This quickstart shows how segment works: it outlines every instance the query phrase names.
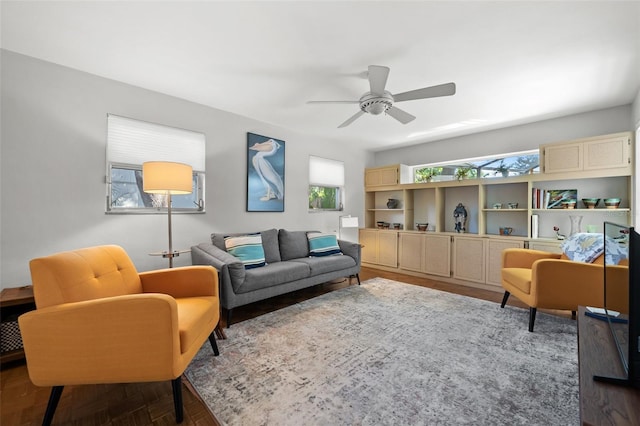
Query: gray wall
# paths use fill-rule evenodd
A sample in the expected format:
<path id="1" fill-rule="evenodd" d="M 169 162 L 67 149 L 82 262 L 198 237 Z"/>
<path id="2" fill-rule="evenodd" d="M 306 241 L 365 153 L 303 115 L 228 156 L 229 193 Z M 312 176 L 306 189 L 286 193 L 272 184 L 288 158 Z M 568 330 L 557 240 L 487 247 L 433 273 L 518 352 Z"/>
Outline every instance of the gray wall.
<path id="1" fill-rule="evenodd" d="M 390 150 L 376 152 L 375 165 L 399 164 L 414 165 L 475 157 L 534 149 L 538 148 L 540 144 L 633 130 L 632 109 L 631 105 L 617 107 L 574 115 L 495 130 Z"/>
<path id="2" fill-rule="evenodd" d="M 0 176 L 1 288 L 15 287 L 30 283 L 28 260 L 59 251 L 100 244 L 120 244 L 127 250 L 140 271 L 168 267 L 167 260 L 147 254 L 167 249 L 167 215 L 105 215 L 105 178 L 106 114 L 111 113 L 206 133 L 207 144 L 206 176 L 206 214 L 183 214 L 174 216 L 173 227 L 174 249 L 185 248 L 207 240 L 211 232 L 256 231 L 272 227 L 302 230 L 313 229 L 330 232 L 337 230 L 338 212 L 309 213 L 307 208 L 308 156 L 315 155 L 344 161 L 346 171 L 345 214 L 360 215 L 363 211 L 363 168 L 373 162 L 373 155 L 351 147 L 303 135 L 251 119 L 3 50 L 1 58 L 1 149 Z M 249 213 L 245 211 L 246 175 L 246 135 L 247 131 L 274 137 L 286 141 L 285 195 L 285 213 Z M 190 256 L 186 254 L 176 259 L 176 266 L 190 265 Z M 357 230 L 342 230 L 345 238 L 357 241 Z"/>

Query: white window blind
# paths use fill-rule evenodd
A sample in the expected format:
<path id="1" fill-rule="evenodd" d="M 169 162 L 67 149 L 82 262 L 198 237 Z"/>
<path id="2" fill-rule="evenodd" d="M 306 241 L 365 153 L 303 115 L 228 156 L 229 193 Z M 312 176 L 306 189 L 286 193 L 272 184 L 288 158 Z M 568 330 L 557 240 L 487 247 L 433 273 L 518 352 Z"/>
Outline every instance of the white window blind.
<path id="1" fill-rule="evenodd" d="M 310 156 L 309 163 L 309 185 L 332 187 L 343 187 L 345 179 L 344 176 L 344 164 L 342 161 L 332 160 L 314 156 Z"/>
<path id="2" fill-rule="evenodd" d="M 205 135 L 201 133 L 137 120 L 110 114 L 108 114 L 107 125 L 107 161 L 111 163 L 118 163 L 136 165 L 140 165 L 146 161 L 167 161 L 190 164 L 194 172 L 205 172 Z"/>

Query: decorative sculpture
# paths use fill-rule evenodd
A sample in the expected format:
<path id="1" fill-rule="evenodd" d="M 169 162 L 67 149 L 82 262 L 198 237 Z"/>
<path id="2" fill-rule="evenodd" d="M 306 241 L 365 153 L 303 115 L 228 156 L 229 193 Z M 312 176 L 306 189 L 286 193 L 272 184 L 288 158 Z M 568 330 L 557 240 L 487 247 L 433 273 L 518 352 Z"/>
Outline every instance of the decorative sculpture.
<path id="1" fill-rule="evenodd" d="M 466 227 L 467 211 L 462 203 L 458 203 L 458 204 L 454 210 L 453 215 L 455 223 L 455 231 L 459 233 L 466 232 Z"/>

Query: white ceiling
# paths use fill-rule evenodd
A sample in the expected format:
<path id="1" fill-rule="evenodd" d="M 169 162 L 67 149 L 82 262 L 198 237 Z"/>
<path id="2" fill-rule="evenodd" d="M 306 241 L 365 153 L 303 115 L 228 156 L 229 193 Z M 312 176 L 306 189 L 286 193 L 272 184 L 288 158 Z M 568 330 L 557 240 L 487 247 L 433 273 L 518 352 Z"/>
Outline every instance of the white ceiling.
<path id="1" fill-rule="evenodd" d="M 83 1 L 2 1 L 1 45 L 6 49 L 232 112 L 308 134 L 355 143 L 374 151 L 631 103 L 640 89 L 640 1 L 468 2 L 333 1 L 259 2 L 233 1 L 175 2 Z M 346 128 L 336 127 L 359 110 L 357 104 L 307 105 L 307 100 L 357 100 L 369 87 L 364 72 L 370 64 L 390 66 L 387 90 L 396 93 L 452 81 L 457 84 L 456 96 L 404 102 L 396 105 L 419 118 L 404 126 L 390 117 L 365 115 Z"/>

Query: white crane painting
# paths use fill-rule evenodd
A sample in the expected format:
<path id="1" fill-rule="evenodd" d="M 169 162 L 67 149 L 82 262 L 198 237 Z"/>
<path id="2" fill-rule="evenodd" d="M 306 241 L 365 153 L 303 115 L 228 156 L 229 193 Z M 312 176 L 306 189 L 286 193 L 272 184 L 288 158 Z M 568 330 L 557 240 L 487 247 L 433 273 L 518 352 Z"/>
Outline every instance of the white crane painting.
<path id="1" fill-rule="evenodd" d="M 247 145 L 248 151 L 247 202 L 247 211 L 263 211 L 280 212 L 284 211 L 284 157 L 285 145 L 284 141 L 255 134 L 248 133 Z"/>

